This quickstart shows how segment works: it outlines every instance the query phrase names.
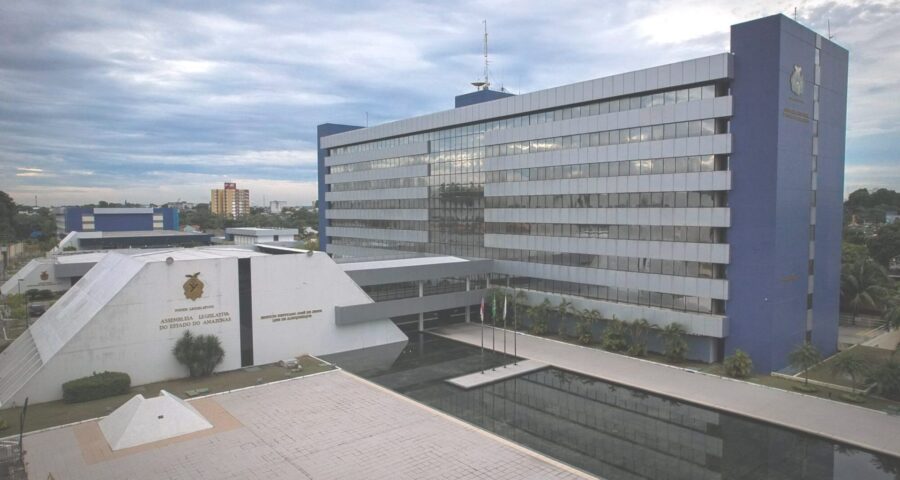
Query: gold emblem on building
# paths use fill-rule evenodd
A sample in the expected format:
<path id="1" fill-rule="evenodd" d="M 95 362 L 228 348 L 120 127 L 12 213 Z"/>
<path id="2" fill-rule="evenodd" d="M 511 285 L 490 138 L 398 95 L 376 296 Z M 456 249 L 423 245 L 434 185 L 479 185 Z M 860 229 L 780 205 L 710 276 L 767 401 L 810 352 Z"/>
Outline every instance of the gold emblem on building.
<path id="1" fill-rule="evenodd" d="M 46 281 L 49 279 L 49 275 L 47 271 L 43 271 L 40 275 L 41 282 L 42 281 Z"/>
<path id="2" fill-rule="evenodd" d="M 184 294 L 187 299 L 196 300 L 202 296 L 203 292 L 204 284 L 198 277 L 200 272 L 196 273 L 191 275 L 190 274 L 185 276 L 189 279 L 183 284 Z"/>
<path id="3" fill-rule="evenodd" d="M 793 70 L 790 75 L 790 86 L 792 91 L 795 95 L 802 96 L 804 91 L 804 78 L 801 66 L 798 65 L 794 65 Z"/>

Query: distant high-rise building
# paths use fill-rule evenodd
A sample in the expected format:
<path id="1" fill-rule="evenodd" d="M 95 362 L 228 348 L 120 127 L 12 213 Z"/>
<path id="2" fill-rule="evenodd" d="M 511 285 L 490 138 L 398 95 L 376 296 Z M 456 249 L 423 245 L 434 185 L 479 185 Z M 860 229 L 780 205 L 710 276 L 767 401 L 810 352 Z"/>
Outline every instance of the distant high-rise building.
<path id="1" fill-rule="evenodd" d="M 238 189 L 235 183 L 224 183 L 224 189 L 211 189 L 210 209 L 213 214 L 227 217 L 228 218 L 237 218 L 246 215 L 250 213 L 250 195 L 248 189 Z"/>
<path id="2" fill-rule="evenodd" d="M 269 201 L 269 207 L 270 213 L 277 214 L 281 213 L 284 208 L 288 206 L 286 201 Z"/>

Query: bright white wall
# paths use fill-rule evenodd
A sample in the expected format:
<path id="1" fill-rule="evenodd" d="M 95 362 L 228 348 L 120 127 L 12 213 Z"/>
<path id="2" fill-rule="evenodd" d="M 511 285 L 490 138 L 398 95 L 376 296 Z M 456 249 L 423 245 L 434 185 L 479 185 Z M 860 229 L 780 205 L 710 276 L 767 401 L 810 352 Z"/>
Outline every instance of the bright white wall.
<path id="1" fill-rule="evenodd" d="M 62 326 L 42 325 L 34 331 L 36 343 L 43 343 L 56 332 L 68 331 L 64 337 L 54 339 L 59 351 L 44 360 L 45 365 L 13 399 L 20 405 L 27 394 L 34 403 L 62 398 L 61 384 L 66 381 L 107 370 L 128 372 L 134 385 L 188 376 L 187 369 L 176 361 L 171 351 L 176 341 L 188 327 L 194 334 L 216 334 L 222 342 L 225 356 L 217 371 L 240 369 L 239 329 L 237 287 L 237 258 L 174 261 L 171 266 L 161 261 L 142 265 L 119 292 L 101 307 L 94 317 L 70 326 L 80 328 L 67 340 L 72 331 Z M 91 284 L 89 277 L 93 270 L 81 280 L 89 279 L 89 288 L 70 291 L 61 303 L 73 303 L 64 319 L 54 313 L 55 306 L 37 322 L 64 322 L 78 317 L 80 312 L 89 315 L 90 301 L 76 302 L 66 299 L 68 295 L 94 296 L 103 293 L 94 289 L 115 288 L 98 278 Z M 195 301 L 185 298 L 183 287 L 187 275 L 198 272 L 204 284 L 203 296 Z M 162 319 L 190 316 L 200 325 L 160 329 Z M 227 313 L 231 321 L 204 325 L 199 315 L 220 313 Z M 189 309 L 193 307 L 213 307 L 206 309 L 180 312 L 176 309 Z M 57 349 L 42 347 L 42 356 Z M 129 257 L 118 261 L 143 263 Z M 127 270 L 129 265 L 119 265 L 116 270 Z M 110 280 L 114 276 L 103 271 Z"/>
<path id="2" fill-rule="evenodd" d="M 69 288 L 69 282 L 66 278 L 64 282 L 56 279 L 52 261 L 46 258 L 40 258 L 32 260 L 23 267 L 14 275 L 7 280 L 0 288 L 0 294 L 4 295 L 15 294 L 19 293 L 18 279 L 25 279 L 22 283 L 21 290 L 23 294 L 30 289 L 58 291 L 63 291 Z M 47 280 L 41 280 L 41 273 L 46 272 L 48 276 Z"/>
<path id="3" fill-rule="evenodd" d="M 318 252 L 311 257 L 304 254 L 251 257 L 251 276 L 253 288 L 253 338 L 255 363 L 268 363 L 304 354 L 320 355 L 403 341 L 408 338 L 389 319 L 339 327 L 334 324 L 334 306 L 368 303 L 373 302 L 334 261 L 324 253 Z M 274 318 L 263 318 L 282 314 L 297 317 L 310 310 L 322 310 L 315 313 L 308 313 L 309 317 L 278 321 Z"/>

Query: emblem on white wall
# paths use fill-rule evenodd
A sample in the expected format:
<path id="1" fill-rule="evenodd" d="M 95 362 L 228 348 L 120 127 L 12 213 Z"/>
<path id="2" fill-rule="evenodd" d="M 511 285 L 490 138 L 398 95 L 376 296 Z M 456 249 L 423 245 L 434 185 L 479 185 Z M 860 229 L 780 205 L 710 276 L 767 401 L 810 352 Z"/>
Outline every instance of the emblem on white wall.
<path id="1" fill-rule="evenodd" d="M 793 70 L 790 76 L 790 86 L 792 91 L 795 95 L 802 96 L 804 89 L 804 79 L 802 69 L 800 65 L 794 65 Z"/>
<path id="2" fill-rule="evenodd" d="M 43 271 L 40 275 L 40 279 L 43 281 L 47 281 L 49 279 L 49 275 L 47 271 Z"/>
<path id="3" fill-rule="evenodd" d="M 190 274 L 185 276 L 189 279 L 183 284 L 184 294 L 187 299 L 194 301 L 201 297 L 203 293 L 204 284 L 198 277 L 200 272 L 196 273 L 191 275 Z"/>

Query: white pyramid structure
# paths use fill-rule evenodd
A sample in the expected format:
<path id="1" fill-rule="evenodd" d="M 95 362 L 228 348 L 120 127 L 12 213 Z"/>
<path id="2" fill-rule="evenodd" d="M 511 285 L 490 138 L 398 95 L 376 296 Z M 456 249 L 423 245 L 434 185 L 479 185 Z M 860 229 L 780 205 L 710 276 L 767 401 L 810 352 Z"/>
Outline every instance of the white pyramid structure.
<path id="1" fill-rule="evenodd" d="M 195 432 L 214 427 L 200 413 L 185 401 L 161 389 L 159 397 L 147 399 L 138 394 L 99 422 L 100 428 L 113 451 L 146 444 Z"/>

